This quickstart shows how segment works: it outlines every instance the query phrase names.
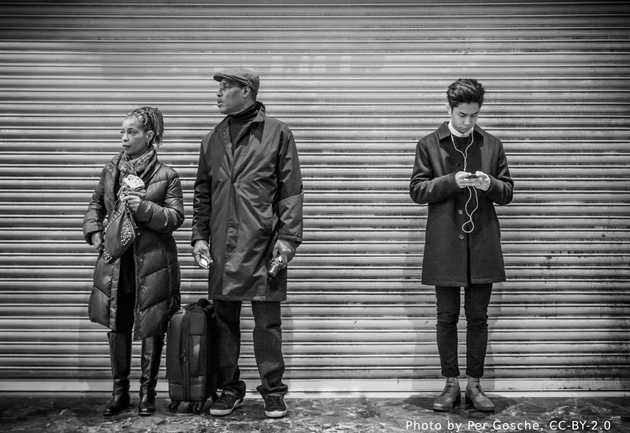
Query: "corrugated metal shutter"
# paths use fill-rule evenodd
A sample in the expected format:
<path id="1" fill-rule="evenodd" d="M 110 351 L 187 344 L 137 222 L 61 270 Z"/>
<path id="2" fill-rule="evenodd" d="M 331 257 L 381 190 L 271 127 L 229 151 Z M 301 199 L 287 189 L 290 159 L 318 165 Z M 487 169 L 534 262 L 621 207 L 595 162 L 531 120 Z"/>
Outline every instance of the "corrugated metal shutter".
<path id="1" fill-rule="evenodd" d="M 94 255 L 81 238 L 80 221 L 102 165 L 119 149 L 118 130 L 123 114 L 139 104 L 157 104 L 165 112 L 167 132 L 161 155 L 184 177 L 187 223 L 177 234 L 182 265 L 185 303 L 206 294 L 204 276 L 191 265 L 189 241 L 192 184 L 200 138 L 219 121 L 210 74 L 215 68 L 248 65 L 262 74 L 261 100 L 294 130 L 302 161 L 306 195 L 305 241 L 290 272 L 290 300 L 283 309 L 288 382 L 293 391 L 408 392 L 439 389 L 439 362 L 434 340 L 435 313 L 433 288 L 419 285 L 425 209 L 411 203 L 407 191 L 416 141 L 445 119 L 444 88 L 457 77 L 477 77 L 489 91 L 480 124 L 503 139 L 516 183 L 514 204 L 499 209 L 509 282 L 496 286 L 490 310 L 490 343 L 486 369 L 489 390 L 626 390 L 630 376 L 628 335 L 630 294 L 629 243 L 630 81 L 630 9 L 625 2 L 456 2 L 378 1 L 337 4 L 301 1 L 268 3 L 126 2 L 119 3 L 23 1 L 1 3 L 0 29 L 0 390 L 109 390 L 109 368 L 104 330 L 85 319 Z M 245 307 L 242 365 L 252 389 L 257 375 L 251 345 L 251 312 Z"/>

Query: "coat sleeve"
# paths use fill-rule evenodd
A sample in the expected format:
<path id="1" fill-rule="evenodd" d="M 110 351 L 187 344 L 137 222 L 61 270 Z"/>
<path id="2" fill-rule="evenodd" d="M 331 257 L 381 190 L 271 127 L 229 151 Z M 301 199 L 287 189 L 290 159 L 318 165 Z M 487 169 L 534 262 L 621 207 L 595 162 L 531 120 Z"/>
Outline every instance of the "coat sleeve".
<path id="1" fill-rule="evenodd" d="M 168 184 L 162 205 L 148 200 L 142 200 L 134 217 L 139 224 L 156 232 L 163 233 L 169 233 L 174 231 L 182 225 L 184 218 L 183 197 L 181 183 L 178 175 L 174 172 L 167 177 Z"/>
<path id="2" fill-rule="evenodd" d="M 106 214 L 106 210 L 104 200 L 104 185 L 106 172 L 105 167 L 101 173 L 100 178 L 89 203 L 88 208 L 83 220 L 83 232 L 86 242 L 91 245 L 92 241 L 91 239 L 93 233 L 103 231 L 103 221 Z"/>
<path id="3" fill-rule="evenodd" d="M 420 204 L 434 203 L 442 201 L 446 199 L 460 190 L 456 182 L 454 172 L 443 176 L 434 177 L 434 171 L 432 167 L 431 159 L 424 141 L 420 140 L 417 146 L 414 166 L 410 180 L 409 191 L 410 196 L 413 201 Z"/>
<path id="4" fill-rule="evenodd" d="M 490 176 L 491 181 L 489 189 L 485 192 L 487 197 L 494 202 L 500 205 L 504 205 L 509 203 L 512 201 L 513 193 L 513 181 L 510 175 L 507 159 L 502 145 L 499 141 L 499 148 L 496 166 L 497 167 L 495 176 Z"/>
<path id="5" fill-rule="evenodd" d="M 211 202 L 211 185 L 212 179 L 209 173 L 205 156 L 208 144 L 208 140 L 204 139 L 201 144 L 200 148 L 198 165 L 195 183 L 194 184 L 192 229 L 191 242 L 193 245 L 198 240 L 210 241 L 210 220 L 212 207 Z"/>
<path id="6" fill-rule="evenodd" d="M 277 168 L 278 190 L 276 205 L 279 220 L 278 231 L 278 238 L 292 242 L 295 247 L 302 242 L 303 236 L 303 188 L 300 167 L 297 150 L 293 135 L 290 130 L 283 134 L 281 146 L 278 156 Z"/>

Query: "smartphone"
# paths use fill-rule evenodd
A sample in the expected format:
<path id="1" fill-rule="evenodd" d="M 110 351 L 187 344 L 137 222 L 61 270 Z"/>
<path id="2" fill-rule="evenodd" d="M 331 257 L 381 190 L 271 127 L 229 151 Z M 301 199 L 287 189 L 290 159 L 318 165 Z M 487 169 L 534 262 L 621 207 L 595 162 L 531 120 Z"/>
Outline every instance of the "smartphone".
<path id="1" fill-rule="evenodd" d="M 469 180 L 473 180 L 478 178 L 479 176 L 475 174 L 472 173 L 467 175 L 466 174 L 465 179 Z"/>

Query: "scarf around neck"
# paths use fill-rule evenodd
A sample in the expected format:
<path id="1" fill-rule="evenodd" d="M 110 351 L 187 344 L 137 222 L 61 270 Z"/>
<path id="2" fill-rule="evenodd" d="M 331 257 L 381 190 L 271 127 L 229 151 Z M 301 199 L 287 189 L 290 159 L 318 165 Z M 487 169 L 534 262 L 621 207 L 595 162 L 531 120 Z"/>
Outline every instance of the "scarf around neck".
<path id="1" fill-rule="evenodd" d="M 152 146 L 148 151 L 136 158 L 131 159 L 125 151 L 122 152 L 121 157 L 118 164 L 118 168 L 120 172 L 120 183 L 127 174 L 132 174 L 142 178 L 145 173 L 157 156 L 155 148 Z"/>

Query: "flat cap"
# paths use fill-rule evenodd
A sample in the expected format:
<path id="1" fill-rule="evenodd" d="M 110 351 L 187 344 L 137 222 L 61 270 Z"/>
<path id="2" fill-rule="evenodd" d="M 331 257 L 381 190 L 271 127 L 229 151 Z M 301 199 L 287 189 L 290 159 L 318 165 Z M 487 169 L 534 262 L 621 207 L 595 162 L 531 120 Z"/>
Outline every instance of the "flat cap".
<path id="1" fill-rule="evenodd" d="M 249 69 L 241 68 L 239 69 L 229 69 L 217 72 L 213 75 L 213 79 L 217 81 L 221 81 L 225 79 L 237 82 L 242 84 L 251 88 L 256 92 L 258 91 L 260 84 L 259 76 L 253 71 Z"/>

